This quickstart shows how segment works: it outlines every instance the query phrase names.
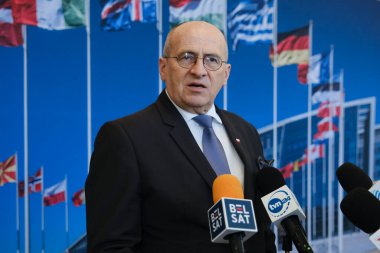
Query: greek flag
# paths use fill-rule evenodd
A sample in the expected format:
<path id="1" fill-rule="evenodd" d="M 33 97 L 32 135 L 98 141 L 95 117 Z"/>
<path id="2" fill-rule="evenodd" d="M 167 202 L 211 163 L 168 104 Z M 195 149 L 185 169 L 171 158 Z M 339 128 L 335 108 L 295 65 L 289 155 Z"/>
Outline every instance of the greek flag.
<path id="1" fill-rule="evenodd" d="M 229 13 L 228 18 L 228 25 L 233 43 L 232 47 L 235 51 L 237 46 L 240 41 L 244 42 L 247 44 L 254 44 L 258 42 L 271 43 L 273 39 L 273 31 L 274 23 L 273 25 L 274 11 L 274 0 L 256 0 L 254 1 L 242 1 Z"/>

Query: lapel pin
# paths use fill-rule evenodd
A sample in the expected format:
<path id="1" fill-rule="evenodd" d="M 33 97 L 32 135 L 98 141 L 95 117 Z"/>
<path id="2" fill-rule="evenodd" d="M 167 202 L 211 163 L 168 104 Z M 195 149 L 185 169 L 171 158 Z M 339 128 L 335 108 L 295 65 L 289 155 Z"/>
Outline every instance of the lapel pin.
<path id="1" fill-rule="evenodd" d="M 235 139 L 237 143 L 240 143 L 240 139 L 238 138 Z"/>

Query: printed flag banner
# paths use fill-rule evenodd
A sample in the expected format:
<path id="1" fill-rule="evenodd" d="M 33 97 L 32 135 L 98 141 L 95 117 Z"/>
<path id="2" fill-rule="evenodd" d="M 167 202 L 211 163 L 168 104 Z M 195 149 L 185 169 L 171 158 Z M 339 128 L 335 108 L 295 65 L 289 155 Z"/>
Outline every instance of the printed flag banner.
<path id="1" fill-rule="evenodd" d="M 301 64 L 309 62 L 309 25 L 301 28 L 287 32 L 277 34 L 277 67 L 288 65 L 295 64 Z M 274 49 L 272 44 L 270 51 L 270 58 L 273 65 L 274 65 Z"/>
<path id="2" fill-rule="evenodd" d="M 40 168 L 36 173 L 34 176 L 29 177 L 28 188 L 28 192 L 29 194 L 35 192 L 41 192 L 42 190 L 42 168 Z M 19 197 L 23 197 L 25 196 L 24 183 L 25 185 L 24 181 L 20 181 L 19 184 L 18 193 L 19 191 Z"/>
<path id="3" fill-rule="evenodd" d="M 330 74 L 330 52 L 325 52 L 327 53 L 316 54 L 318 55 L 313 55 L 310 59 L 310 61 L 307 76 L 307 82 L 310 84 L 318 84 L 325 83 L 329 82 Z"/>
<path id="4" fill-rule="evenodd" d="M 131 22 L 138 22 L 147 23 L 156 22 L 157 18 L 156 16 L 157 0 L 101 0 L 100 4 L 102 8 L 101 15 L 101 25 L 104 31 L 115 31 L 127 29 L 131 27 Z"/>
<path id="5" fill-rule="evenodd" d="M 78 207 L 85 204 L 85 193 L 84 189 L 81 189 L 75 193 L 74 194 L 72 198 L 72 199 L 74 206 Z"/>
<path id="6" fill-rule="evenodd" d="M 312 103 L 315 104 L 325 102 L 339 102 L 341 98 L 340 85 L 339 81 L 331 84 L 327 83 L 315 85 L 313 85 L 312 90 Z"/>
<path id="7" fill-rule="evenodd" d="M 12 4 L 14 23 L 36 26 L 44 29 L 53 30 L 60 30 L 79 27 L 85 25 L 85 0 L 13 0 Z"/>
<path id="8" fill-rule="evenodd" d="M 0 162 L 0 186 L 2 186 L 7 183 L 11 183 L 16 182 L 17 174 L 17 168 L 16 155 L 13 155 L 3 162 Z"/>
<path id="9" fill-rule="evenodd" d="M 66 183 L 66 179 L 64 179 L 64 180 L 48 188 L 44 191 L 43 198 L 44 206 L 51 206 L 65 201 L 66 199 L 66 190 L 67 188 Z"/>
<path id="10" fill-rule="evenodd" d="M 274 23 L 273 25 L 274 10 L 273 1 L 256 0 L 254 1 L 243 1 L 238 4 L 228 15 L 228 25 L 231 37 L 233 41 L 232 48 L 236 51 L 237 46 L 240 42 L 244 42 L 246 44 L 254 44 L 259 42 L 266 43 L 272 43 L 273 39 L 273 31 Z"/>
<path id="11" fill-rule="evenodd" d="M 13 16 L 12 15 L 11 0 L 3 0 L 1 1 L 0 2 L 0 46 L 5 46 L 14 47 L 22 45 L 23 43 L 22 33 L 20 24 L 14 24 Z"/>
<path id="12" fill-rule="evenodd" d="M 225 13 L 226 11 L 226 1 L 218 0 L 169 0 L 169 9 L 170 15 L 169 20 L 171 28 L 181 23 L 188 21 L 196 20 L 200 20 L 208 22 L 214 25 L 218 28 L 225 33 L 224 28 L 226 17 Z"/>

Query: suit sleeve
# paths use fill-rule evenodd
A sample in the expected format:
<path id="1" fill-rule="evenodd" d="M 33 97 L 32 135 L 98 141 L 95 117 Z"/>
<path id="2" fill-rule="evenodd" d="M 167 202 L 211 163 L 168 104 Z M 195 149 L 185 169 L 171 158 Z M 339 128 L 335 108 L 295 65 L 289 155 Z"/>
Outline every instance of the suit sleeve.
<path id="1" fill-rule="evenodd" d="M 95 140 L 94 151 L 92 155 L 89 174 L 87 178 L 85 187 L 86 197 L 87 237 L 87 244 L 88 252 L 95 253 L 107 252 L 128 253 L 133 253 L 135 248 L 141 240 L 141 209 L 140 178 L 138 164 L 132 143 L 127 133 L 121 126 L 114 122 L 104 124 L 100 130 Z"/>

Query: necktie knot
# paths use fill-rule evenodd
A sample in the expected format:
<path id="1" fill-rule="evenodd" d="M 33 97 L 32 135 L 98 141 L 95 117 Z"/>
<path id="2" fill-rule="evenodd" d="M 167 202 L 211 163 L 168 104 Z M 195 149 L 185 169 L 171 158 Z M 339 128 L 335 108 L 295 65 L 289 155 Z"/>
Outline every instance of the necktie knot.
<path id="1" fill-rule="evenodd" d="M 208 115 L 200 114 L 202 115 L 199 115 L 193 118 L 195 121 L 203 127 L 206 128 L 212 128 L 212 117 Z"/>

